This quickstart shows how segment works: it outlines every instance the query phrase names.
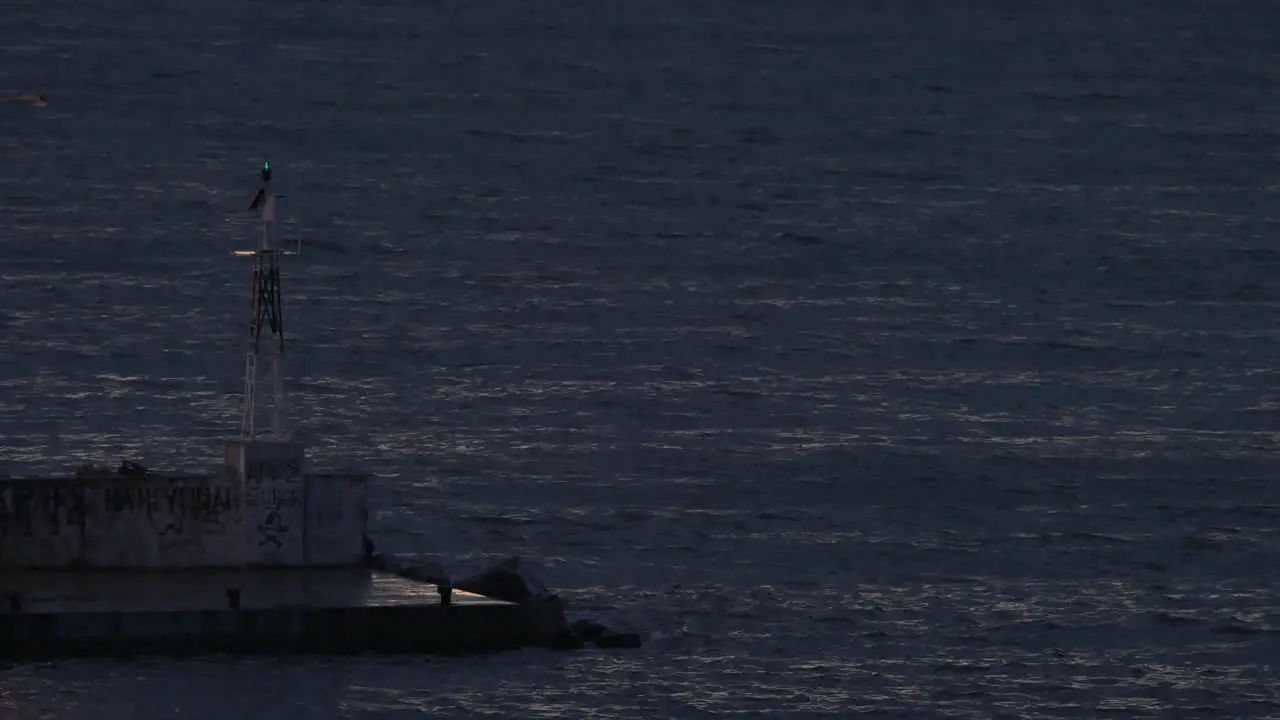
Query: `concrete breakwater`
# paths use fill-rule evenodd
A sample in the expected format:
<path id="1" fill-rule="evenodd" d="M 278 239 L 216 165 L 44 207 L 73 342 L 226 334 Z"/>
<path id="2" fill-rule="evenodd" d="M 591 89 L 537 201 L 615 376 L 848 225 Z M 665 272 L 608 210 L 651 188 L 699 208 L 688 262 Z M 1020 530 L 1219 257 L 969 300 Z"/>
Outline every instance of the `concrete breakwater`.
<path id="1" fill-rule="evenodd" d="M 536 645 L 572 645 L 559 597 L 524 585 L 517 601 L 506 601 L 513 575 L 499 568 L 457 587 L 446 577 L 411 580 L 374 565 L 374 547 L 367 533 L 367 475 L 311 473 L 307 468 L 306 448 L 288 428 L 283 366 L 285 343 L 280 276 L 280 260 L 301 253 L 301 236 L 285 243 L 278 226 L 271 162 L 261 162 L 261 183 L 249 207 L 262 221 L 252 248 L 232 252 L 253 261 L 252 299 L 239 436 L 226 442 L 221 472 L 205 475 L 156 474 L 126 460 L 116 472 L 89 465 L 69 477 L 0 478 L 0 655 L 15 658 L 145 652 L 300 652 L 304 651 L 477 652 Z"/>
<path id="2" fill-rule="evenodd" d="M 544 586 L 522 561 L 512 560 L 456 582 L 436 566 L 410 563 L 376 553 L 366 531 L 366 475 L 289 472 L 235 473 L 231 467 L 225 474 L 200 476 L 90 472 L 71 477 L 0 478 L 0 656 L 16 659 L 145 653 L 362 652 L 461 653 L 488 652 L 531 646 L 562 649 L 639 646 L 639 635 L 613 632 L 591 621 L 567 622 L 562 600 Z"/>

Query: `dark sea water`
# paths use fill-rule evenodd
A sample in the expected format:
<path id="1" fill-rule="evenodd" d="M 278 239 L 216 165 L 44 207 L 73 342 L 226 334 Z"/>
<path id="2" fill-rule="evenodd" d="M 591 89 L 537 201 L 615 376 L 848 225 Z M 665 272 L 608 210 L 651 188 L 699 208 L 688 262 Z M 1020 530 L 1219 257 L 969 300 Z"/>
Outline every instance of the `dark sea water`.
<path id="1" fill-rule="evenodd" d="M 68 469 L 91 458 L 179 469 L 210 469 L 237 428 L 249 267 L 228 252 L 249 242 L 257 166 L 267 158 L 307 237 L 304 256 L 285 270 L 293 415 L 319 466 L 362 465 L 377 473 L 373 528 L 380 548 L 435 556 L 461 573 L 512 553 L 538 559 L 577 615 L 644 630 L 649 642 L 638 652 L 523 652 L 478 659 L 293 658 L 61 663 L 0 669 L 2 717 L 101 720 L 453 717 L 542 718 L 852 717 L 911 718 L 1280 718 L 1280 490 L 1276 486 L 1280 336 L 1280 4 L 1261 0 L 1080 2 L 756 0 L 267 2 L 6 0 L 0 7 L 0 94 L 48 91 L 48 108 L 0 104 L 0 438 L 10 473 Z"/>

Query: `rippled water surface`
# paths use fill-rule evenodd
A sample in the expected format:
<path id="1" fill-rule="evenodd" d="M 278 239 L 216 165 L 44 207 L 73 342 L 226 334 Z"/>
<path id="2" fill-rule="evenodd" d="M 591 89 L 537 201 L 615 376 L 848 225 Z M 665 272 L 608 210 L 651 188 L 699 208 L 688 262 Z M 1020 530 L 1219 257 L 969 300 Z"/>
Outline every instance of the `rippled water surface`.
<path id="1" fill-rule="evenodd" d="M 304 257 L 285 271 L 294 417 L 320 465 L 364 465 L 378 474 L 373 526 L 380 547 L 436 555 L 461 572 L 513 553 L 540 559 L 577 614 L 645 630 L 648 644 L 636 652 L 524 653 L 460 660 L 398 658 L 76 662 L 0 669 L 0 708 L 12 718 L 358 718 L 436 716 L 641 718 L 768 714 L 781 717 L 1280 717 L 1277 446 L 1280 88 L 1280 5 L 1268 2 L 899 2 L 648 0 L 629 2 L 142 2 L 110 4 L 9 0 L 0 19 L 0 94 L 48 91 L 49 107 L 0 106 L 0 434 L 9 471 L 65 470 L 88 459 L 131 457 L 166 468 L 208 468 L 236 427 L 249 269 L 227 252 L 248 240 L 256 166 L 267 157 L 308 238 Z"/>

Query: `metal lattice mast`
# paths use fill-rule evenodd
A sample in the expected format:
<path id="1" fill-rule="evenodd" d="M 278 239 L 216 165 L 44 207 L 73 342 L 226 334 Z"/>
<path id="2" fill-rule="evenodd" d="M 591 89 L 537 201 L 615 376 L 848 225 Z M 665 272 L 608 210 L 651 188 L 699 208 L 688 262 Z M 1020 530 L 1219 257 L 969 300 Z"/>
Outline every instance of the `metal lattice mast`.
<path id="1" fill-rule="evenodd" d="M 264 162 L 261 171 L 262 184 L 248 209 L 258 211 L 261 220 L 256 249 L 237 251 L 235 255 L 253 257 L 254 264 L 251 288 L 252 312 L 249 330 L 249 346 L 246 355 L 244 392 L 241 429 L 241 439 L 250 440 L 257 438 L 260 410 L 266 409 L 260 401 L 265 396 L 258 382 L 259 357 L 265 355 L 269 368 L 270 426 L 272 435 L 279 440 L 286 440 L 285 407 L 282 366 L 285 347 L 280 276 L 280 261 L 283 256 L 297 253 L 283 251 L 276 223 L 276 195 L 270 190 L 271 168 L 269 162 Z M 268 335 L 264 347 L 264 330 Z"/>

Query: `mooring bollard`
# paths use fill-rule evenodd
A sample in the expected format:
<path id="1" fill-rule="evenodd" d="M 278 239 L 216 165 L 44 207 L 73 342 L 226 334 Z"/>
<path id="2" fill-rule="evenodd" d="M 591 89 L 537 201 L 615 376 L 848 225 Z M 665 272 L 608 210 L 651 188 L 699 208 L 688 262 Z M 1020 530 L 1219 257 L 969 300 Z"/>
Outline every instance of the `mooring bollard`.
<path id="1" fill-rule="evenodd" d="M 236 610 L 240 609 L 240 589 L 236 588 L 228 588 L 226 591 L 229 605 L 231 609 Z"/>
<path id="2" fill-rule="evenodd" d="M 451 581 L 445 581 L 436 585 L 441 599 L 441 606 L 450 606 L 451 604 L 452 588 Z"/>
<path id="3" fill-rule="evenodd" d="M 9 599 L 10 611 L 16 613 L 21 611 L 21 595 L 18 593 L 9 593 Z"/>

